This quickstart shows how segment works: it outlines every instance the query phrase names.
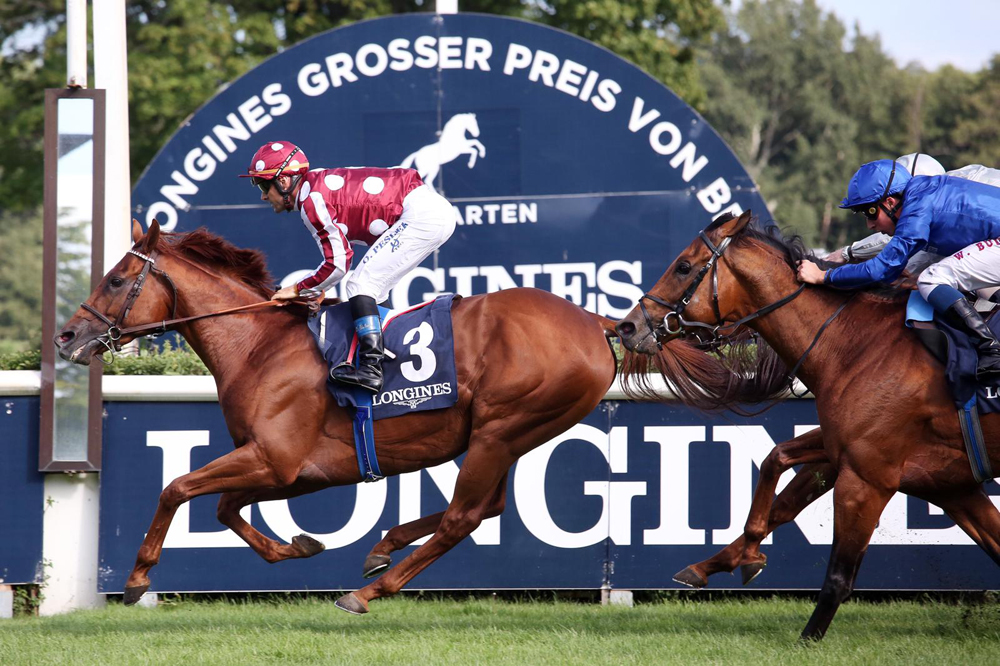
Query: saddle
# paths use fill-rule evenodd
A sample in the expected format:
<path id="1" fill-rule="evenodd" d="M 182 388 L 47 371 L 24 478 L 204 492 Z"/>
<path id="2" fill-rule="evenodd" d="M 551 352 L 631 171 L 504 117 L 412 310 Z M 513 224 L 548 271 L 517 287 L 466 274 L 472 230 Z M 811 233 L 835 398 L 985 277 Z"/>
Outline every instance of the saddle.
<path id="1" fill-rule="evenodd" d="M 984 414 L 1000 411 L 1000 386 L 981 386 L 976 379 L 976 369 L 978 356 L 976 348 L 964 330 L 957 328 L 946 318 L 940 317 L 914 290 L 907 307 L 907 325 L 912 328 L 925 347 L 945 366 L 945 377 L 956 406 L 961 407 L 968 403 L 971 398 L 978 395 L 979 411 Z M 1000 332 L 1000 303 L 979 298 L 974 300 L 974 306 L 995 333 Z"/>
<path id="2" fill-rule="evenodd" d="M 1000 411 L 1000 386 L 981 386 L 976 378 L 978 354 L 975 346 L 964 331 L 956 328 L 945 318 L 939 317 L 920 295 L 914 290 L 907 307 L 907 322 L 927 348 L 945 366 L 945 378 L 956 407 L 964 443 L 974 477 L 981 483 L 994 477 L 979 420 L 979 414 Z M 976 299 L 975 306 L 994 333 L 1000 332 L 1000 320 L 997 303 L 990 300 Z"/>

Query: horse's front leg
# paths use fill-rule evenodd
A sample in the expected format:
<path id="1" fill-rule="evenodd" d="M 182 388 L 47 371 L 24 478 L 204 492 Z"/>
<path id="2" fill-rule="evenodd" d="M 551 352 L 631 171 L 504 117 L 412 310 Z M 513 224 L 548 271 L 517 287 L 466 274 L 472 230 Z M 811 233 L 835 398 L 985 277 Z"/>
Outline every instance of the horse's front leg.
<path id="1" fill-rule="evenodd" d="M 440 512 L 394 527 L 388 531 L 386 535 L 371 551 L 365 560 L 363 568 L 363 577 L 371 578 L 384 572 L 391 564 L 391 553 L 399 550 L 411 544 L 418 539 L 427 535 L 432 534 L 438 529 L 445 512 Z M 505 505 L 507 482 L 507 473 L 501 480 L 484 515 L 484 519 L 498 516 L 503 512 Z"/>
<path id="2" fill-rule="evenodd" d="M 485 147 L 482 143 L 475 139 L 473 139 L 468 142 L 463 152 L 468 154 L 469 156 L 468 168 L 473 168 L 478 157 L 485 157 Z"/>
<path id="3" fill-rule="evenodd" d="M 819 640 L 824 636 L 836 612 L 852 591 L 860 565 L 880 516 L 896 489 L 882 485 L 876 485 L 860 477 L 851 466 L 841 468 L 834 491 L 834 536 L 831 555 L 824 583 L 819 595 L 817 605 L 801 635 L 803 640 Z"/>
<path id="4" fill-rule="evenodd" d="M 213 493 L 249 490 L 257 488 L 278 487 L 285 485 L 260 453 L 255 443 L 249 443 L 195 471 L 175 479 L 162 491 L 154 518 L 138 552 L 135 566 L 126 583 L 124 603 L 128 606 L 137 602 L 149 587 L 148 571 L 159 562 L 164 540 L 175 512 L 179 506 L 195 497 Z"/>

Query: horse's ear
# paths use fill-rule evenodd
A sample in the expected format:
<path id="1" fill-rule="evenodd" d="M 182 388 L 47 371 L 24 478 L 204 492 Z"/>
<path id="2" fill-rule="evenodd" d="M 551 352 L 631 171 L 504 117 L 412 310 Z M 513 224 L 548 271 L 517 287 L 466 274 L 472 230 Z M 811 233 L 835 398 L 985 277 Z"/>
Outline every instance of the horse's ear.
<path id="1" fill-rule="evenodd" d="M 132 231 L 131 229 L 133 244 L 137 243 L 143 238 L 144 234 L 141 225 L 137 220 L 133 218 L 132 223 Z"/>
<path id="2" fill-rule="evenodd" d="M 143 244 L 143 253 L 149 255 L 154 251 L 160 235 L 160 227 L 157 220 L 155 218 L 150 225 L 149 230 L 146 235 Z"/>
<path id="3" fill-rule="evenodd" d="M 721 237 L 731 237 L 738 234 L 749 224 L 753 217 L 751 210 L 747 210 L 738 217 L 724 223 L 720 229 Z"/>

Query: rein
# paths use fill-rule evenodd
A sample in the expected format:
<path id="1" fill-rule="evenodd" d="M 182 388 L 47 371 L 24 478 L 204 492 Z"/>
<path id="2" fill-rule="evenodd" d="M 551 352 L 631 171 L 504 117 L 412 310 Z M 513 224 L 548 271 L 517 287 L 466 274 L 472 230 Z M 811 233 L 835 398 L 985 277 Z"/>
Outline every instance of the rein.
<path id="1" fill-rule="evenodd" d="M 176 318 L 177 300 L 177 288 L 170 276 L 164 271 L 155 267 L 156 252 L 146 255 L 132 249 L 127 252 L 144 260 L 145 264 L 138 275 L 114 321 L 85 302 L 81 303 L 81 307 L 92 314 L 109 327 L 107 332 L 96 339 L 103 344 L 112 355 L 112 364 L 115 357 L 115 351 L 121 352 L 122 347 L 120 341 L 123 336 L 130 335 L 140 336 L 153 334 L 161 335 L 167 332 L 169 328 L 182 323 L 254 309 L 269 307 L 284 307 L 288 301 L 264 301 L 209 313 L 180 318 Z M 170 286 L 173 293 L 173 300 L 170 319 L 130 327 L 122 328 L 125 319 L 133 307 L 146 283 L 146 278 L 150 272 L 165 279 Z"/>
<path id="2" fill-rule="evenodd" d="M 710 250 L 712 254 L 682 295 L 678 304 L 672 304 L 647 292 L 639 300 L 639 306 L 651 335 L 659 348 L 663 349 L 661 337 L 690 333 L 692 328 L 707 329 L 711 339 L 698 345 L 704 348 L 718 350 L 722 345 L 731 340 L 732 335 L 740 326 L 765 315 L 791 302 L 803 292 L 807 285 L 803 283 L 792 293 L 734 322 L 724 323 L 719 307 L 717 263 L 732 240 L 727 236 L 717 247 L 702 229 L 698 236 Z M 682 314 L 691 301 L 693 295 L 707 275 L 710 270 L 712 274 L 712 304 L 717 323 L 713 325 L 700 322 L 692 322 L 683 318 Z M 788 374 L 788 380 L 791 385 L 797 372 L 824 332 L 854 298 L 855 293 L 842 303 L 818 330 L 814 338 Z M 668 308 L 660 324 L 655 326 L 643 302 L 647 299 Z M 727 329 L 731 330 L 728 334 L 719 332 Z M 671 325 L 671 315 L 675 319 Z"/>

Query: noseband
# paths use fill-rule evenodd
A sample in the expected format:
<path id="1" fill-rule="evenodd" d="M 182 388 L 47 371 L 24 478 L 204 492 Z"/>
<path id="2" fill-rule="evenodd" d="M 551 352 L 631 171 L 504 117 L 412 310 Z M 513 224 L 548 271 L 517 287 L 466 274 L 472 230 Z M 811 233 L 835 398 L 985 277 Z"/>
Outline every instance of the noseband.
<path id="1" fill-rule="evenodd" d="M 768 313 L 788 303 L 801 294 L 805 287 L 804 283 L 793 293 L 735 322 L 725 323 L 721 314 L 719 306 L 717 263 L 731 242 L 731 237 L 725 237 L 717 247 L 704 231 L 699 231 L 699 237 L 711 251 L 711 255 L 682 295 L 678 304 L 670 303 L 650 293 L 646 293 L 640 298 L 638 303 L 649 331 L 659 349 L 663 349 L 661 338 L 687 333 L 697 336 L 701 347 L 717 348 L 728 340 L 729 335 L 719 333 L 722 329 L 731 329 L 730 334 L 737 330 L 739 326 Z M 711 270 L 712 276 L 712 305 L 717 324 L 687 321 L 682 315 L 700 285 Z M 654 325 L 643 301 L 647 299 L 668 309 L 659 325 Z M 702 340 L 698 333 L 706 333 L 710 336 L 708 340 Z"/>
<path id="2" fill-rule="evenodd" d="M 125 320 L 145 286 L 147 276 L 151 272 L 164 278 L 171 287 L 173 294 L 171 319 L 175 318 L 177 305 L 177 290 L 175 284 L 166 272 L 155 267 L 155 251 L 148 256 L 132 249 L 127 252 L 145 261 L 142 269 L 136 278 L 117 316 L 114 321 L 85 302 L 81 303 L 81 307 L 92 314 L 109 327 L 107 332 L 96 339 L 107 347 L 108 351 L 112 353 L 113 360 L 115 351 L 121 351 L 121 340 Z M 161 334 L 166 332 L 166 320 L 161 325 L 150 330 L 149 334 Z"/>

